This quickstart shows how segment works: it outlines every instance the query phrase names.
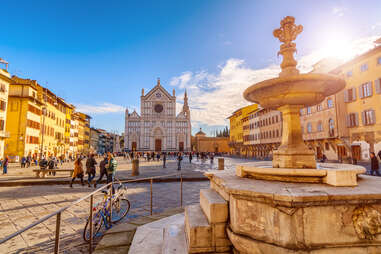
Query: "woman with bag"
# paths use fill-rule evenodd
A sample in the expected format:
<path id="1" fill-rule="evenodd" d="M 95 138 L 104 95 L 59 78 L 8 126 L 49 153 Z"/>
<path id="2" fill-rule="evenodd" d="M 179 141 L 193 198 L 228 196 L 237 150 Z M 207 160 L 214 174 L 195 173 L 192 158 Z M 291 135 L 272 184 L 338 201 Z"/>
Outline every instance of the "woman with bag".
<path id="1" fill-rule="evenodd" d="M 72 189 L 72 185 L 76 177 L 80 178 L 82 186 L 84 186 L 83 178 L 84 176 L 83 166 L 80 157 L 78 157 L 76 161 L 74 163 L 74 169 L 71 182 L 70 181 L 70 186 Z"/>

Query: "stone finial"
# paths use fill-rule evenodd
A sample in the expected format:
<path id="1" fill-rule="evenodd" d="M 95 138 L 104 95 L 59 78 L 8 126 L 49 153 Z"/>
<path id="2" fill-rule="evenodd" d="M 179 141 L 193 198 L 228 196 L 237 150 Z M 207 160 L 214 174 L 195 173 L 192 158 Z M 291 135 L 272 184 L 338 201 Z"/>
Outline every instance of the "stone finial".
<path id="1" fill-rule="evenodd" d="M 160 82 L 160 78 L 161 77 L 157 78 L 157 85 L 161 85 Z"/>
<path id="2" fill-rule="evenodd" d="M 142 88 L 142 96 L 144 96 L 144 88 Z"/>
<path id="3" fill-rule="evenodd" d="M 173 96 L 175 96 L 175 90 L 174 88 L 172 92 Z"/>
<path id="4" fill-rule="evenodd" d="M 296 39 L 296 38 L 303 30 L 303 25 L 295 25 L 295 18 L 291 16 L 286 16 L 281 22 L 281 27 L 273 31 L 274 37 L 278 38 L 281 43 L 282 41 L 278 55 L 280 54 L 284 57 L 281 66 L 282 70 L 279 76 L 283 76 L 296 75 L 300 73 L 296 68 L 297 63 L 293 55 L 296 50 L 296 44 L 292 42 Z"/>

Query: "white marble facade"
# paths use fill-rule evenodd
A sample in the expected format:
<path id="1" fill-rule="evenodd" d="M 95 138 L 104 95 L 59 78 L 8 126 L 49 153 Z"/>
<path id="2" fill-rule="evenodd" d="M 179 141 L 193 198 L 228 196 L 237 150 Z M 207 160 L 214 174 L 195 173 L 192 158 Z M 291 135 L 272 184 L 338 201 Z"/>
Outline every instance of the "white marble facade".
<path id="1" fill-rule="evenodd" d="M 164 151 L 168 152 L 175 151 L 191 151 L 191 129 L 190 114 L 186 90 L 184 96 L 184 104 L 180 113 L 176 116 L 176 100 L 175 89 L 171 95 L 160 85 L 160 79 L 157 80 L 157 85 L 146 94 L 144 94 L 144 89 L 142 89 L 140 112 L 140 116 L 135 110 L 131 113 L 126 110 L 125 119 L 125 150 L 132 151 Z"/>

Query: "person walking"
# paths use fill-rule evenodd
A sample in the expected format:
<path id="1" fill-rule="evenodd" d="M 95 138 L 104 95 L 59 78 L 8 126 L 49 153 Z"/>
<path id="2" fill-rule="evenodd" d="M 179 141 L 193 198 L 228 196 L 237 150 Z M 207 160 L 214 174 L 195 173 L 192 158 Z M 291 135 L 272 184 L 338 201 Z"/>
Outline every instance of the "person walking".
<path id="1" fill-rule="evenodd" d="M 209 157 L 210 157 L 210 163 L 213 164 L 214 160 L 214 155 L 212 152 Z"/>
<path id="2" fill-rule="evenodd" d="M 181 169 L 181 162 L 183 158 L 181 153 L 179 151 L 177 158 L 178 163 L 178 167 L 177 170 L 180 171 Z"/>
<path id="3" fill-rule="evenodd" d="M 83 167 L 80 156 L 79 158 L 76 159 L 74 163 L 74 169 L 72 177 L 70 184 L 71 189 L 74 181 L 76 177 L 80 178 L 82 186 L 84 186 L 83 177 Z"/>
<path id="4" fill-rule="evenodd" d="M 95 177 L 96 173 L 96 165 L 97 163 L 95 159 L 94 158 L 94 154 L 89 154 L 89 155 L 86 162 L 86 172 L 88 176 L 87 180 L 88 184 L 88 187 L 91 187 L 91 183 L 92 181 Z"/>
<path id="5" fill-rule="evenodd" d="M 166 168 L 166 153 L 163 153 L 163 168 Z"/>
<path id="6" fill-rule="evenodd" d="M 189 162 L 191 165 L 193 157 L 191 151 L 189 154 Z"/>
<path id="7" fill-rule="evenodd" d="M 371 174 L 372 176 L 374 172 L 377 176 L 381 176 L 379 170 L 379 163 L 377 158 L 374 152 L 372 152 L 370 153 L 371 163 Z"/>
<path id="8" fill-rule="evenodd" d="M 115 182 L 114 181 L 114 180 L 117 168 L 117 162 L 113 156 L 112 153 L 108 152 L 108 156 L 107 173 L 107 183 Z M 112 193 L 114 193 L 114 188 L 112 184 Z"/>
<path id="9" fill-rule="evenodd" d="M 100 168 L 100 176 L 98 180 L 94 183 L 94 188 L 96 188 L 97 184 L 99 184 L 103 178 L 103 176 L 106 176 L 106 180 L 108 177 L 106 167 L 107 163 L 108 165 L 108 159 L 106 155 L 102 161 L 101 161 L 99 166 Z"/>
<path id="10" fill-rule="evenodd" d="M 6 156 L 2 164 L 3 168 L 3 174 L 7 174 L 7 169 L 9 161 L 9 157 L 7 156 Z"/>
<path id="11" fill-rule="evenodd" d="M 381 161 L 381 149 L 378 153 L 378 155 Z"/>

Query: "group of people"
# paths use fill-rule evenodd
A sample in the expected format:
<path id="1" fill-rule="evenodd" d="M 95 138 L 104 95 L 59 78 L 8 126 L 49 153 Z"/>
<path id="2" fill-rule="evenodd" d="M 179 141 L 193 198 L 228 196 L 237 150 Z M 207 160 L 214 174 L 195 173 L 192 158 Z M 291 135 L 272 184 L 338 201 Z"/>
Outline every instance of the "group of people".
<path id="1" fill-rule="evenodd" d="M 92 182 L 96 175 L 96 167 L 97 163 L 94 157 L 94 154 L 89 154 L 86 160 L 85 164 L 86 170 L 84 170 L 82 162 L 82 156 L 78 157 L 74 162 L 74 169 L 72 177 L 70 184 L 70 187 L 73 187 L 74 179 L 79 178 L 80 180 L 83 187 L 84 185 L 84 174 L 87 173 L 87 179 L 88 187 L 91 187 Z M 117 162 L 112 153 L 108 153 L 99 164 L 99 168 L 100 176 L 94 184 L 94 189 L 101 181 L 105 175 L 107 183 L 113 182 L 115 177 L 117 166 Z"/>

